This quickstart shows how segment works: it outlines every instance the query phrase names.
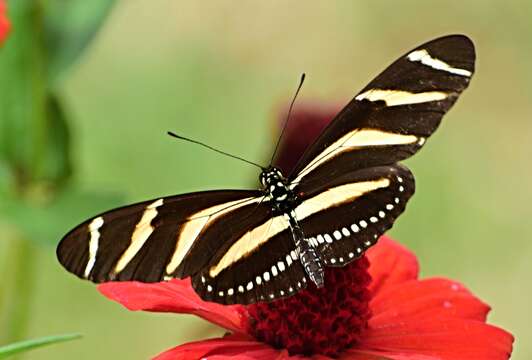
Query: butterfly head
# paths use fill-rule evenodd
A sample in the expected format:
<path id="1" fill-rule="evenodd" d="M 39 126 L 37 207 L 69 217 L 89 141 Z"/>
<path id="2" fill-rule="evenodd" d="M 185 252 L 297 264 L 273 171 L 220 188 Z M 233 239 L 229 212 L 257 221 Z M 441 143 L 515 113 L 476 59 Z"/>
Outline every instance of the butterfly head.
<path id="1" fill-rule="evenodd" d="M 266 193 L 275 201 L 281 202 L 286 200 L 289 196 L 289 190 L 286 183 L 286 180 L 281 172 L 278 168 L 274 167 L 270 167 L 262 172 L 260 175 L 260 181 Z"/>

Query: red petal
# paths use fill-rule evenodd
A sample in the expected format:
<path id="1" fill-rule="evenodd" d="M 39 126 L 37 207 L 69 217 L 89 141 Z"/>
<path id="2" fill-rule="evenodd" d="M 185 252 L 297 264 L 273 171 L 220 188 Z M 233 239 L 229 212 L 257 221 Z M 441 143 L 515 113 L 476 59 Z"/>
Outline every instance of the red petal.
<path id="1" fill-rule="evenodd" d="M 211 360 L 233 359 L 240 360 L 252 360 L 261 359 L 266 360 L 287 358 L 282 352 L 262 343 L 256 341 L 250 337 L 245 337 L 236 335 L 230 335 L 223 338 L 219 338 L 189 343 L 178 346 L 163 353 L 155 357 L 154 360 L 182 360 L 207 358 Z"/>
<path id="2" fill-rule="evenodd" d="M 378 244 L 367 252 L 371 265 L 369 270 L 375 282 L 372 287 L 374 294 L 370 307 L 373 315 L 369 322 L 369 329 L 362 335 L 362 341 L 357 348 L 345 353 L 344 359 L 374 359 L 381 358 L 399 360 L 413 359 L 417 360 L 434 359 L 456 360 L 461 359 L 484 359 L 489 360 L 508 359 L 512 350 L 513 336 L 501 329 L 484 323 L 489 307 L 478 299 L 461 284 L 446 279 L 436 278 L 417 281 L 418 266 L 415 256 L 403 247 L 386 238 L 381 238 Z"/>
<path id="3" fill-rule="evenodd" d="M 513 336 L 502 329 L 489 325 L 479 321 L 448 318 L 433 319 L 429 317 L 415 321 L 390 323 L 379 327 L 370 326 L 358 348 L 382 351 L 392 354 L 405 354 L 433 356 L 438 359 L 451 360 L 496 360 L 509 359 L 512 350 Z"/>
<path id="4" fill-rule="evenodd" d="M 372 282 L 369 289 L 375 294 L 397 284 L 410 280 L 417 279 L 419 271 L 419 267 L 417 259 L 413 253 L 403 246 L 395 242 L 386 236 L 381 236 L 377 244 L 368 250 L 366 254 L 370 263 L 369 272 L 372 278 Z"/>
<path id="5" fill-rule="evenodd" d="M 461 284 L 447 279 L 439 278 L 420 280 L 412 280 L 395 287 L 382 290 L 371 300 L 370 307 L 373 315 L 370 321 L 371 326 L 379 326 L 400 321 L 415 321 L 426 318 L 449 317 L 485 321 L 486 316 L 490 309 L 488 305 L 482 302 Z"/>
<path id="6" fill-rule="evenodd" d="M 226 306 L 201 300 L 191 287 L 190 279 L 180 280 L 175 279 L 167 282 L 153 283 L 148 284 L 136 282 L 111 282 L 102 284 L 98 286 L 99 291 L 104 295 L 112 300 L 116 301 L 123 305 L 130 310 L 141 310 L 157 312 L 165 312 L 193 314 L 201 317 L 213 323 L 232 331 L 239 332 L 245 332 L 245 320 L 243 307 L 239 305 Z"/>
<path id="7" fill-rule="evenodd" d="M 441 360 L 441 358 L 437 357 L 419 354 L 391 352 L 383 351 L 375 351 L 365 350 L 352 349 L 345 351 L 339 359 L 340 360 Z"/>
<path id="8" fill-rule="evenodd" d="M 11 25 L 9 19 L 7 18 L 6 11 L 7 13 L 6 5 L 5 1 L 1 0 L 0 1 L 0 44 L 1 46 L 10 31 Z"/>

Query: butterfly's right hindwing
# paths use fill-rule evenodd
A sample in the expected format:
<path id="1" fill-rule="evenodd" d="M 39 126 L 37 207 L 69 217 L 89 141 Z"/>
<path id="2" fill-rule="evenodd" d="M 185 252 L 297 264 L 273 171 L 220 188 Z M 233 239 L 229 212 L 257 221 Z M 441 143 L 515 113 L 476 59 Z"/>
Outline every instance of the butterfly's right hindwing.
<path id="1" fill-rule="evenodd" d="M 404 210 L 408 201 L 415 191 L 414 177 L 407 168 L 398 164 L 394 164 L 366 169 L 357 170 L 329 180 L 323 183 L 315 182 L 312 188 L 304 186 L 300 187 L 302 202 L 295 210 L 305 234 L 311 245 L 315 247 L 324 265 L 329 266 L 343 266 L 361 256 L 368 248 L 376 243 L 378 238 L 392 226 L 396 219 Z"/>

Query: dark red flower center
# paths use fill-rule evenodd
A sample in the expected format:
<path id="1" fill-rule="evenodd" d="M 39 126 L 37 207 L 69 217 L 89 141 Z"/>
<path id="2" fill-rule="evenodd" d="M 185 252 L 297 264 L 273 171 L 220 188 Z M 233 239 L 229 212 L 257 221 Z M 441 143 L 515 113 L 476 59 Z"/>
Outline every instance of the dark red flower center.
<path id="1" fill-rule="evenodd" d="M 249 314 L 249 331 L 259 340 L 277 348 L 287 349 L 291 355 L 300 354 L 308 356 L 316 354 L 320 354 L 335 357 L 345 349 L 353 346 L 359 341 L 362 331 L 367 325 L 367 321 L 370 315 L 369 305 L 370 293 L 367 287 L 371 280 L 367 270 L 369 266 L 369 261 L 363 257 L 342 268 L 325 268 L 325 286 L 318 290 L 313 284 L 309 284 L 309 288 L 291 297 L 270 303 L 260 303 L 251 305 L 247 307 Z"/>

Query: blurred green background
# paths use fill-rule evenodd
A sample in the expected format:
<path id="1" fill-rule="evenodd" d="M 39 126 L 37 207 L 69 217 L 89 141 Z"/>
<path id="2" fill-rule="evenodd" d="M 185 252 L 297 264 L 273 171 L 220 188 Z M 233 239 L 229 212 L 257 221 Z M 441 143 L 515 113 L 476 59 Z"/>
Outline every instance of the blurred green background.
<path id="1" fill-rule="evenodd" d="M 0 225 L 0 267 L 5 308 L 26 303 L 27 328 L 19 331 L 23 338 L 70 332 L 83 332 L 84 339 L 37 350 L 26 355 L 26 359 L 144 359 L 183 342 L 222 334 L 222 330 L 187 315 L 131 313 L 102 297 L 90 283 L 82 282 L 65 272 L 56 261 L 55 245 L 67 230 L 96 212 L 135 201 L 200 189 L 249 187 L 259 174 L 254 168 L 185 143 L 175 142 L 164 134 L 170 129 L 253 160 L 265 162 L 272 147 L 279 109 L 291 99 L 301 71 L 308 75 L 299 100 L 345 103 L 396 57 L 423 42 L 448 33 L 464 33 L 471 37 L 477 45 L 477 71 L 470 87 L 446 118 L 426 149 L 407 162 L 417 178 L 417 191 L 406 212 L 396 224 L 390 235 L 415 251 L 420 260 L 423 276 L 444 276 L 460 280 L 493 308 L 489 321 L 510 330 L 516 337 L 513 359 L 532 359 L 531 324 L 532 282 L 532 232 L 528 226 L 532 215 L 532 30 L 530 1 L 364 2 L 345 1 L 267 2 L 218 2 L 119 0 L 98 34 L 76 64 L 54 86 L 69 117 L 74 173 L 67 190 L 45 207 L 32 211 L 17 205 L 4 194 Z M 17 254 L 25 261 L 16 263 L 23 282 L 12 285 Z M 42 197 L 40 188 L 32 197 Z M 8 330 L 0 326 L 0 336 Z"/>

